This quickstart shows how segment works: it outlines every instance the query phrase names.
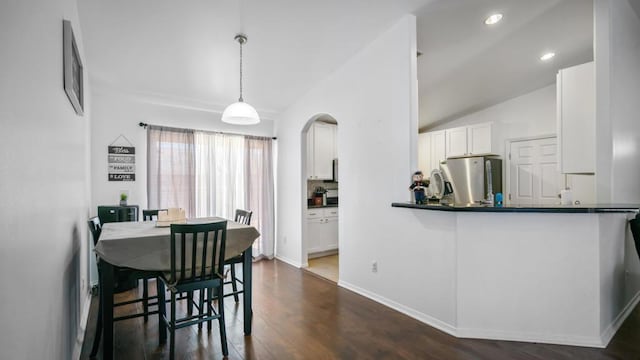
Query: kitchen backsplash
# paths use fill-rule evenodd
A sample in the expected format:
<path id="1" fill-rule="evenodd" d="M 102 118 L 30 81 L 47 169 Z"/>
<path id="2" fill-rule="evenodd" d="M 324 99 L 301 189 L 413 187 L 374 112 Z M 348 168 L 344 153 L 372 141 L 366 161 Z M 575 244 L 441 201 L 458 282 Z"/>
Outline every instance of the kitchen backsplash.
<path id="1" fill-rule="evenodd" d="M 311 198 L 313 195 L 314 190 L 318 187 L 322 187 L 328 190 L 331 190 L 338 189 L 338 183 L 336 182 L 327 182 L 320 180 L 308 180 L 307 183 L 307 198 Z"/>

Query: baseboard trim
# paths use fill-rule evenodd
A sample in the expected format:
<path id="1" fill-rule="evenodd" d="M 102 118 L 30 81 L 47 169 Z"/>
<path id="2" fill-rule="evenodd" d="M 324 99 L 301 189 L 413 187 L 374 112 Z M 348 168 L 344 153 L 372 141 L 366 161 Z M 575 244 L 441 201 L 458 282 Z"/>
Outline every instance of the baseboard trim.
<path id="1" fill-rule="evenodd" d="M 600 338 L 596 337 L 568 336 L 558 336 L 534 333 L 524 333 L 510 332 L 482 329 L 457 328 L 457 337 L 462 338 L 485 339 L 489 340 L 514 341 L 532 343 L 539 343 L 574 346 L 603 348 L 607 346 L 601 343 Z"/>
<path id="2" fill-rule="evenodd" d="M 640 301 L 640 290 L 632 298 L 614 320 L 603 332 L 601 335 L 601 341 L 603 345 L 602 347 L 606 347 L 622 325 L 623 323 L 635 308 Z"/>
<path id="3" fill-rule="evenodd" d="M 333 250 L 319 251 L 321 252 L 309 253 L 308 255 L 308 259 L 313 259 L 328 256 L 336 255 L 339 253 L 338 250 L 339 249 L 331 249 Z"/>
<path id="4" fill-rule="evenodd" d="M 457 336 L 457 331 L 455 327 L 443 321 L 420 312 L 400 304 L 394 301 L 381 296 L 349 283 L 341 280 L 338 280 L 338 286 L 339 286 L 363 296 L 402 313 L 406 315 L 429 325 L 452 336 Z"/>
<path id="5" fill-rule="evenodd" d="M 91 301 L 92 297 L 91 292 L 87 292 L 83 303 L 84 305 L 81 315 L 79 327 L 75 342 L 73 351 L 72 355 L 72 359 L 79 360 L 81 355 L 82 347 L 84 342 L 90 309 L 91 305 Z"/>
<path id="6" fill-rule="evenodd" d="M 278 255 L 274 257 L 279 260 L 297 268 L 302 268 L 303 266 L 304 265 L 299 262 L 294 261 L 285 257 L 283 257 Z"/>

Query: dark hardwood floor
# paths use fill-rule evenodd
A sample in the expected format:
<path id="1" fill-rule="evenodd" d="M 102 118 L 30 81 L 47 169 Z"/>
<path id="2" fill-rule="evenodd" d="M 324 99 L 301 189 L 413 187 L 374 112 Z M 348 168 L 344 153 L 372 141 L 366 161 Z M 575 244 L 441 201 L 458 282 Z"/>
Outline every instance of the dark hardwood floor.
<path id="1" fill-rule="evenodd" d="M 243 336 L 242 306 L 229 297 L 225 302 L 230 359 L 523 359 L 640 359 L 640 306 L 635 309 L 606 349 L 600 349 L 501 341 L 458 339 L 402 314 L 338 286 L 334 283 L 279 261 L 262 261 L 254 264 L 254 325 L 251 337 Z M 168 346 L 158 347 L 157 316 L 153 316 L 147 323 L 137 319 L 118 322 L 115 326 L 115 359 L 168 359 Z M 214 324 L 213 332 L 198 332 L 196 325 L 176 332 L 176 352 L 178 359 L 222 359 L 218 329 Z M 96 298 L 94 298 L 81 358 L 87 359 L 91 347 L 97 313 Z M 133 296 L 135 290 L 119 295 L 119 300 Z M 130 312 L 136 308 L 124 308 L 117 313 Z M 156 288 L 152 281 L 149 288 Z"/>

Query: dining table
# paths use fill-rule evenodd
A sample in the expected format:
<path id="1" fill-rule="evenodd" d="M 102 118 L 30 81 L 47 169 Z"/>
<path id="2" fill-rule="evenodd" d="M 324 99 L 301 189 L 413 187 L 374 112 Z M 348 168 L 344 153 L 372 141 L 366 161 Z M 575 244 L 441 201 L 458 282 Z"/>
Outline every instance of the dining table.
<path id="1" fill-rule="evenodd" d="M 102 305 L 103 343 L 102 359 L 113 359 L 114 335 L 114 313 L 113 308 L 114 300 L 115 272 L 117 268 L 127 268 L 135 270 L 153 272 L 165 272 L 170 270 L 170 261 L 171 257 L 170 244 L 171 231 L 169 226 L 158 226 L 154 220 L 143 222 L 122 222 L 104 223 L 98 243 L 94 250 L 100 259 L 100 300 Z M 187 224 L 199 224 L 223 221 L 227 220 L 227 233 L 225 251 L 225 259 L 230 259 L 242 255 L 244 334 L 250 336 L 252 321 L 252 244 L 260 235 L 255 227 L 218 217 L 187 219 Z"/>

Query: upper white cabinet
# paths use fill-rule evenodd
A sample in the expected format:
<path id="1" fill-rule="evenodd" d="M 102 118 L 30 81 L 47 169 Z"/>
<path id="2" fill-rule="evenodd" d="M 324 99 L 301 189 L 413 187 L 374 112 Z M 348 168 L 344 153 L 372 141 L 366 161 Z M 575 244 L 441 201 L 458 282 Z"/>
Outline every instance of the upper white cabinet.
<path id="1" fill-rule="evenodd" d="M 557 75 L 557 127 L 559 143 L 559 163 L 561 173 L 595 173 L 595 83 L 594 62 L 580 65 L 560 70 Z"/>
<path id="2" fill-rule="evenodd" d="M 316 121 L 311 126 L 307 134 L 307 171 L 308 179 L 317 180 L 331 180 L 333 177 L 333 161 L 336 157 L 336 143 L 337 125 Z"/>
<path id="3" fill-rule="evenodd" d="M 484 124 L 480 124 L 474 125 L 467 127 L 467 145 L 468 155 L 483 154 L 489 154 L 493 152 L 492 141 L 492 126 L 489 122 Z"/>
<path id="4" fill-rule="evenodd" d="M 467 127 L 459 127 L 445 130 L 446 136 L 446 157 L 462 156 L 467 155 Z"/>
<path id="5" fill-rule="evenodd" d="M 492 154 L 494 149 L 492 145 L 492 123 L 483 123 L 479 124 L 418 134 L 418 162 L 419 168 L 427 178 L 433 169 L 438 169 L 441 162 L 450 157 Z"/>
<path id="6" fill-rule="evenodd" d="M 418 169 L 422 171 L 426 177 L 428 177 L 432 168 L 431 161 L 431 133 L 422 133 L 418 135 Z"/>
<path id="7" fill-rule="evenodd" d="M 462 156 L 479 155 L 491 154 L 493 150 L 492 143 L 492 127 L 491 123 L 483 123 L 463 127 L 459 127 L 445 130 L 446 136 L 446 158 Z"/>
<path id="8" fill-rule="evenodd" d="M 442 161 L 446 160 L 446 134 L 444 130 L 431 132 L 431 169 L 424 176 L 430 176 L 431 171 L 434 169 L 439 169 L 439 165 Z"/>
<path id="9" fill-rule="evenodd" d="M 446 160 L 445 151 L 446 153 L 445 142 L 445 130 L 437 131 L 419 134 L 418 141 L 418 164 L 419 168 L 424 174 L 425 178 L 429 177 L 432 170 L 439 168 L 440 162 Z"/>

